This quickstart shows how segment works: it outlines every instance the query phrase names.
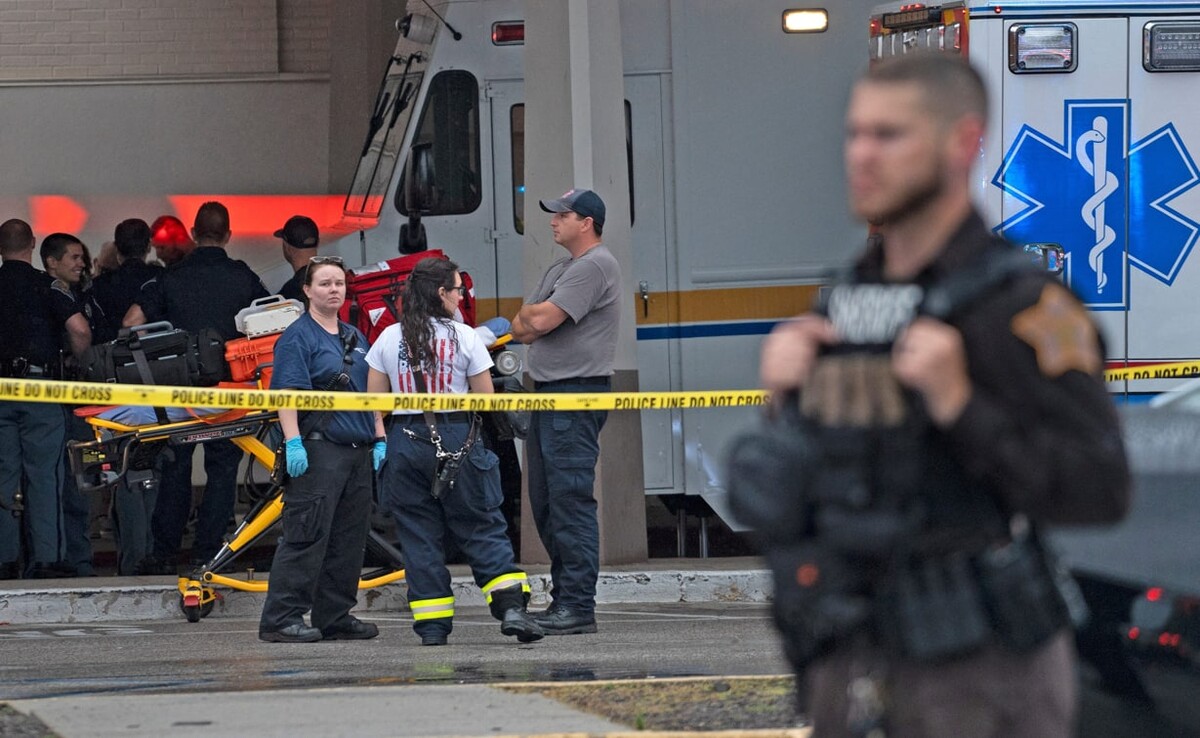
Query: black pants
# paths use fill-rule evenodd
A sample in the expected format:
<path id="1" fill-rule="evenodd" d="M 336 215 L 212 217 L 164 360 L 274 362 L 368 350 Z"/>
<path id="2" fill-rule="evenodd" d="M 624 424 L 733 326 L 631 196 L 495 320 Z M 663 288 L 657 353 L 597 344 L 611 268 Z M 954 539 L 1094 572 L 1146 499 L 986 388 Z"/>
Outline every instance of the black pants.
<path id="1" fill-rule="evenodd" d="M 322 630 L 338 629 L 348 624 L 350 610 L 357 604 L 357 591 L 369 528 L 372 499 L 372 454 L 370 446 L 355 448 L 326 441 L 305 440 L 309 463 L 306 473 L 289 481 L 283 494 L 282 533 L 271 568 L 268 593 L 260 621 L 260 630 L 272 631 L 303 622 L 303 614 L 311 610 L 311 625 Z"/>

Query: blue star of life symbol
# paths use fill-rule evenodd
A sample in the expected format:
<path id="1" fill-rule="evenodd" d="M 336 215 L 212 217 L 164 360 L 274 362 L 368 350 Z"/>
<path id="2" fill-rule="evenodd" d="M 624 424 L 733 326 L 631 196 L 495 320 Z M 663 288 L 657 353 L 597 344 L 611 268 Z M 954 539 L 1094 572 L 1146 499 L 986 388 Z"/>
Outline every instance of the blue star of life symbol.
<path id="1" fill-rule="evenodd" d="M 1172 284 L 1200 235 L 1200 224 L 1172 209 L 1168 203 L 1200 182 L 1197 168 L 1171 122 L 1129 146 L 1130 100 L 1112 100 L 1069 100 L 1065 102 L 1064 143 L 1057 142 L 1028 125 L 1022 127 L 991 182 L 1026 206 L 994 229 L 1015 243 L 1050 242 L 1060 243 L 1066 252 L 1065 279 L 1070 286 L 1092 310 L 1128 310 L 1128 266 L 1140 270 L 1168 286 Z"/>

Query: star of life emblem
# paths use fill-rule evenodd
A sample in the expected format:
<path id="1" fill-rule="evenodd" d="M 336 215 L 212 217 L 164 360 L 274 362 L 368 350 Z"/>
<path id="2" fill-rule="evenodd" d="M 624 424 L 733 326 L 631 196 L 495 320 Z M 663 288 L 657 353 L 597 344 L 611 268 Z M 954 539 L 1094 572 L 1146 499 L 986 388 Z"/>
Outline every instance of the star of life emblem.
<path id="1" fill-rule="evenodd" d="M 1135 268 L 1170 286 L 1199 238 L 1200 224 L 1171 208 L 1168 203 L 1200 182 L 1200 175 L 1173 124 L 1167 124 L 1130 145 L 1130 100 L 1066 100 L 1062 143 L 1027 125 L 1023 125 L 991 182 L 1025 206 L 994 229 L 1016 243 L 1049 242 L 1061 243 L 1066 253 L 1065 280 L 1091 310 L 1127 310 L 1129 306 L 1129 268 Z"/>

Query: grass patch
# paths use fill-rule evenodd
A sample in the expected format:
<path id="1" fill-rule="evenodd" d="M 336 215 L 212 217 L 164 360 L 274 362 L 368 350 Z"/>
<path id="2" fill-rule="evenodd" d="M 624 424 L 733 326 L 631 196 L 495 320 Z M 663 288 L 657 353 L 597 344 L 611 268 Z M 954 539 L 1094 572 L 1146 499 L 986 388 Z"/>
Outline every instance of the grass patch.
<path id="1" fill-rule="evenodd" d="M 537 693 L 564 703 L 574 708 L 638 730 L 673 731 L 696 730 L 744 730 L 793 728 L 801 725 L 801 716 L 796 709 L 795 680 L 791 677 L 718 678 L 693 679 L 655 679 L 555 685 L 505 685 L 505 689 L 516 692 Z"/>

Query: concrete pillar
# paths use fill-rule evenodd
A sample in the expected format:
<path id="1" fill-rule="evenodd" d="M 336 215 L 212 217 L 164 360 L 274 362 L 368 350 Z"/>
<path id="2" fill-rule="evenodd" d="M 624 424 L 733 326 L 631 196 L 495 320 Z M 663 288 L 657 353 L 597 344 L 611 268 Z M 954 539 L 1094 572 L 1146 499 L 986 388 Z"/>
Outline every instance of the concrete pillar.
<path id="1" fill-rule="evenodd" d="M 614 382 L 615 391 L 638 390 L 628 177 L 625 124 L 623 68 L 618 3 L 608 0 L 526 0 L 525 90 L 526 104 L 525 204 L 524 283 L 528 293 L 549 264 L 566 253 L 552 238 L 548 215 L 539 209 L 538 200 L 555 197 L 575 186 L 593 189 L 604 199 L 607 209 L 603 241 L 622 265 L 623 286 L 627 296 L 622 313 Z M 647 556 L 644 486 L 640 416 L 633 412 L 611 412 L 602 434 L 596 484 L 599 516 L 601 562 L 608 565 L 646 560 Z M 529 513 L 526 497 L 523 507 L 521 560 L 528 563 L 548 562 Z"/>

